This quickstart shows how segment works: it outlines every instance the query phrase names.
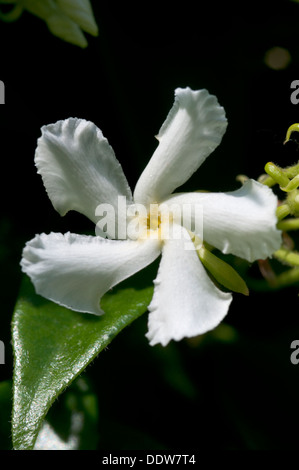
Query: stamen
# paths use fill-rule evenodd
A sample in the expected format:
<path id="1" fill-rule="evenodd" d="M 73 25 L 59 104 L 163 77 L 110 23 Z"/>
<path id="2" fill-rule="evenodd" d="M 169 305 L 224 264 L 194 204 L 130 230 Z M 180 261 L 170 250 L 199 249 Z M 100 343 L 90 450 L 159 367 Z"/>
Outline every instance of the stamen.
<path id="1" fill-rule="evenodd" d="M 147 218 L 147 228 L 150 230 L 157 230 L 159 227 L 161 223 L 161 216 L 159 212 L 159 208 L 158 204 L 151 204 L 150 207 L 150 211 Z"/>

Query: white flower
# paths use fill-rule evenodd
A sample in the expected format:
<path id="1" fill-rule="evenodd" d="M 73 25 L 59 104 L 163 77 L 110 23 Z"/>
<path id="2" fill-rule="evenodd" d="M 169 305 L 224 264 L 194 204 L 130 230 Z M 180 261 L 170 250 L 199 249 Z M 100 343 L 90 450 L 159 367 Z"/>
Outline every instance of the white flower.
<path id="1" fill-rule="evenodd" d="M 6 21 L 15 21 L 21 14 L 24 9 L 45 21 L 51 33 L 59 38 L 83 48 L 88 45 L 87 41 L 82 31 L 84 31 L 94 36 L 97 36 L 98 30 L 89 0 L 0 0 L 0 3 L 16 3 L 15 8 L 7 14 L 0 13 L 0 18 Z"/>
<path id="2" fill-rule="evenodd" d="M 218 146 L 226 129 L 227 122 L 223 108 L 219 106 L 217 99 L 205 90 L 195 91 L 187 88 L 176 90 L 174 104 L 158 135 L 159 145 L 138 181 L 133 196 L 121 167 L 102 132 L 91 122 L 72 118 L 43 127 L 36 151 L 35 162 L 54 207 L 63 216 L 71 209 L 80 212 L 96 223 L 96 208 L 101 203 L 110 203 L 117 213 L 119 196 L 126 197 L 129 208 L 135 203 L 142 204 L 149 208 L 150 203 L 201 205 L 205 241 L 226 253 L 231 253 L 250 261 L 269 256 L 280 247 L 281 233 L 276 228 L 276 198 L 271 189 L 253 180 L 249 180 L 238 190 L 226 193 L 206 193 L 201 192 L 172 194 L 174 190 L 188 180 L 213 150 Z M 200 261 L 197 251 L 185 249 L 186 240 L 190 240 L 189 220 L 184 220 L 184 226 L 174 222 L 177 236 L 169 239 L 161 237 L 163 220 L 158 218 L 158 223 L 149 233 L 157 232 L 158 236 L 136 239 L 116 240 L 93 236 L 54 233 L 38 235 L 25 246 L 21 263 L 23 271 L 29 275 L 38 293 L 55 302 L 77 311 L 101 314 L 100 299 L 109 289 L 151 263 L 162 253 L 152 301 L 149 306 L 148 337 L 152 345 L 159 343 L 165 345 L 172 339 L 176 340 L 201 334 L 217 326 L 227 313 L 232 297 L 230 293 L 221 291 L 211 280 Z"/>

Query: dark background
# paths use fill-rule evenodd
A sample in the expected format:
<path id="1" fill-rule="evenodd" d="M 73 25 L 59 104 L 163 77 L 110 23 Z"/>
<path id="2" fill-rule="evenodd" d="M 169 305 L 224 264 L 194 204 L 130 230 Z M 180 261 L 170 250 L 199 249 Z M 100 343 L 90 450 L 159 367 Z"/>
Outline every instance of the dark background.
<path id="1" fill-rule="evenodd" d="M 12 357 L 10 342 L 10 323 L 21 277 L 19 262 L 23 245 L 37 233 L 55 231 L 83 232 L 92 228 L 91 222 L 72 212 L 62 219 L 53 209 L 34 166 L 34 153 L 41 126 L 72 116 L 90 120 L 100 127 L 114 149 L 132 188 L 157 145 L 154 138 L 172 105 L 175 87 L 206 88 L 215 95 L 226 110 L 229 126 L 221 145 L 182 189 L 196 190 L 225 191 L 237 189 L 236 176 L 241 173 L 257 179 L 268 160 L 286 167 L 299 159 L 296 138 L 286 146 L 282 145 L 288 126 L 299 120 L 299 107 L 290 103 L 291 82 L 299 78 L 299 4 L 286 0 L 224 4 L 201 2 L 185 2 L 167 7 L 160 3 L 92 2 L 100 35 L 96 38 L 88 36 L 89 46 L 84 51 L 51 35 L 44 22 L 26 13 L 15 24 L 0 23 L 0 78 L 5 84 L 6 104 L 0 107 L 1 202 L 0 223 L 0 338 L 6 344 L 6 364 L 0 368 L 1 379 L 11 379 Z M 168 348 L 150 347 L 145 337 L 146 315 L 121 334 L 87 371 L 98 394 L 100 414 L 100 448 L 151 448 L 250 449 L 295 449 L 297 445 L 299 367 L 290 362 L 290 343 L 299 337 L 299 304 L 297 287 L 277 292 L 251 292 L 249 298 L 236 295 L 222 329 L 197 340 L 170 344 Z M 291 56 L 291 63 L 283 70 L 271 70 L 264 62 L 265 52 L 275 46 L 286 48 Z M 125 407 L 118 399 L 124 397 Z"/>

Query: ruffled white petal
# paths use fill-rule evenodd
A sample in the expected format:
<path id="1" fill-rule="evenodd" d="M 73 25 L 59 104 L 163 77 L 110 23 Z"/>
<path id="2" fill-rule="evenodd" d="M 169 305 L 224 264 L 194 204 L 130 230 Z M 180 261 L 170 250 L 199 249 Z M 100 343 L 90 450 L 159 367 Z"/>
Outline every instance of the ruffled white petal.
<path id="1" fill-rule="evenodd" d="M 126 196 L 128 204 L 132 201 L 131 191 L 121 167 L 115 156 L 113 151 L 107 140 L 99 129 L 91 122 L 81 119 L 72 118 L 42 127 L 42 136 L 39 138 L 35 156 L 35 161 L 38 171 L 41 175 L 46 189 L 54 207 L 61 215 L 65 215 L 69 210 L 75 210 L 83 214 L 96 223 L 99 219 L 95 214 L 96 209 L 99 204 L 109 203 L 114 207 L 117 222 L 118 195 Z"/>
<path id="2" fill-rule="evenodd" d="M 215 96 L 209 94 L 207 90 L 194 91 L 189 88 L 184 89 L 178 88 L 175 92 L 175 102 L 166 120 L 162 126 L 158 136 L 159 144 L 151 159 L 139 179 L 135 189 L 134 196 L 135 202 L 146 204 L 153 202 L 159 202 L 169 195 L 178 187 L 185 183 L 199 167 L 210 153 L 218 146 L 226 129 L 227 123 L 224 110 L 219 104 Z"/>
<path id="3" fill-rule="evenodd" d="M 23 251 L 23 257 L 21 262 L 22 270 L 31 278 L 37 293 L 59 304 L 76 311 L 98 314 L 103 313 L 100 307 L 100 299 L 110 288 L 144 268 L 156 259 L 160 253 L 160 242 L 156 240 L 134 241 L 128 240 L 122 241 L 110 240 L 96 237 L 72 234 L 51 233 L 48 235 L 44 234 L 38 235 L 27 243 Z"/>
<path id="4" fill-rule="evenodd" d="M 167 200 L 167 204 L 178 204 L 182 206 L 182 212 L 187 215 L 183 222 L 185 227 L 190 228 L 190 223 L 194 224 L 194 220 L 190 221 L 189 210 L 183 211 L 183 205 L 202 206 L 203 220 L 203 239 L 226 254 L 230 253 L 245 259 L 251 262 L 257 259 L 264 259 L 272 255 L 281 245 L 281 232 L 276 228 L 277 220 L 276 216 L 277 198 L 270 188 L 253 180 L 248 180 L 242 187 L 235 191 L 224 193 L 203 193 L 197 192 L 174 195 Z"/>
<path id="5" fill-rule="evenodd" d="M 190 243 L 190 238 L 186 230 L 181 228 L 181 238 L 166 241 L 164 245 L 157 278 L 155 282 L 154 296 L 149 307 L 148 336 L 151 346 L 160 343 L 164 346 L 171 340 L 180 340 L 185 337 L 190 337 L 204 333 L 216 327 L 226 315 L 232 298 L 231 294 L 220 291 L 210 279 L 199 259 L 196 251 L 186 249 L 186 241 Z"/>

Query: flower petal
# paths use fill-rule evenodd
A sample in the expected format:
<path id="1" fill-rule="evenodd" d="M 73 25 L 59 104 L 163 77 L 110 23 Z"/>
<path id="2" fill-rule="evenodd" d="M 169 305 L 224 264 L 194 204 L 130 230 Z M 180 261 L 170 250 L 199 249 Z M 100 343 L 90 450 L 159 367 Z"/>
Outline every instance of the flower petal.
<path id="1" fill-rule="evenodd" d="M 152 301 L 149 306 L 148 337 L 152 346 L 160 342 L 164 347 L 171 340 L 180 340 L 185 337 L 190 337 L 205 333 L 217 326 L 227 313 L 232 298 L 231 294 L 220 291 L 210 279 L 198 257 L 197 252 L 186 248 L 186 240 L 190 242 L 190 238 L 186 230 L 181 228 L 182 237 L 166 241 L 162 251 L 162 255 Z"/>
<path id="2" fill-rule="evenodd" d="M 92 123 L 81 119 L 72 118 L 42 127 L 42 135 L 39 139 L 36 151 L 35 160 L 38 171 L 41 175 L 46 189 L 55 209 L 63 216 L 70 210 L 75 210 L 85 215 L 93 221 L 98 222 L 95 213 L 96 207 L 100 204 L 108 203 L 112 205 L 117 213 L 118 196 L 125 196 L 130 204 L 132 200 L 131 191 L 120 165 L 116 158 L 112 149 L 100 130 Z"/>
<path id="3" fill-rule="evenodd" d="M 281 245 L 281 232 L 276 228 L 277 220 L 276 216 L 277 198 L 270 188 L 253 180 L 247 180 L 242 187 L 235 191 L 224 193 L 203 193 L 197 192 L 174 195 L 165 202 L 169 205 L 179 203 L 182 207 L 182 213 L 185 214 L 183 224 L 188 228 L 196 222 L 190 219 L 191 210 L 183 210 L 190 205 L 202 207 L 203 221 L 203 239 L 226 254 L 230 253 L 245 259 L 251 262 L 257 259 L 264 259 L 272 255 Z M 193 209 L 192 214 L 196 213 Z"/>
<path id="4" fill-rule="evenodd" d="M 102 313 L 99 303 L 102 296 L 112 287 L 145 267 L 155 260 L 160 254 L 160 243 L 155 240 L 147 240 L 143 242 L 127 240 L 123 241 L 110 240 L 97 237 L 72 234 L 68 232 L 67 234 L 55 233 L 37 235 L 27 243 L 23 251 L 23 257 L 21 262 L 22 270 L 31 278 L 37 293 L 59 304 L 76 311 L 98 314 Z"/>
<path id="5" fill-rule="evenodd" d="M 193 91 L 189 88 L 184 89 L 178 88 L 175 92 L 175 102 L 157 137 L 159 141 L 159 145 L 139 179 L 135 189 L 134 196 L 135 202 L 146 204 L 153 202 L 159 202 L 169 195 L 178 187 L 185 183 L 199 167 L 210 153 L 218 146 L 226 129 L 227 123 L 224 110 L 219 104 L 215 96 L 209 94 L 207 90 Z"/>

